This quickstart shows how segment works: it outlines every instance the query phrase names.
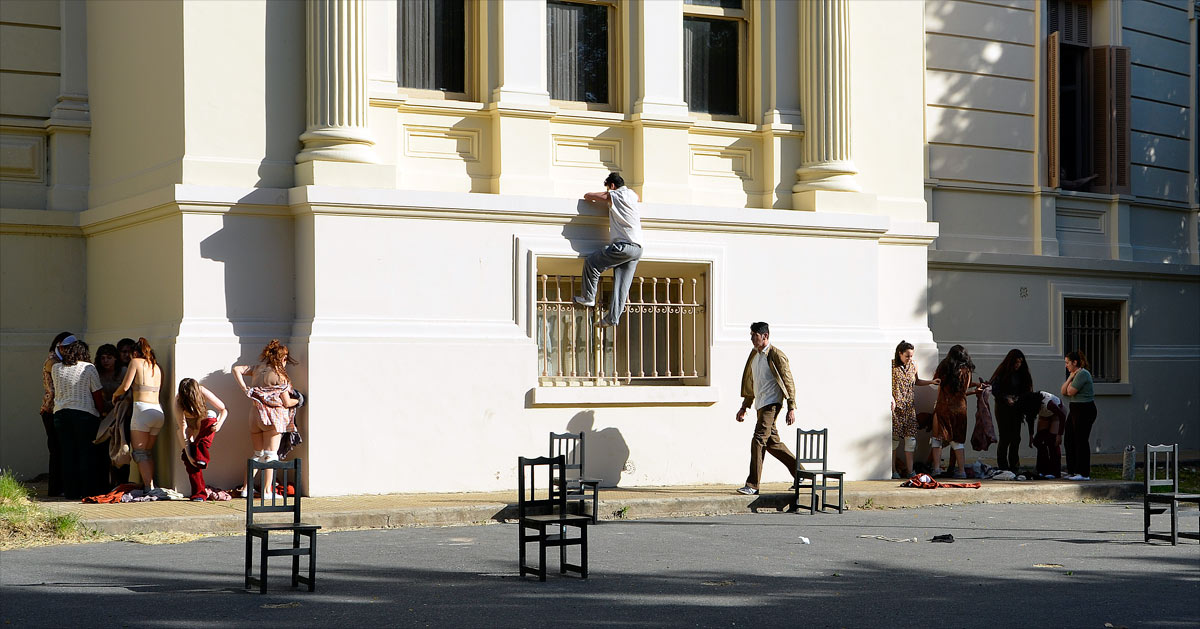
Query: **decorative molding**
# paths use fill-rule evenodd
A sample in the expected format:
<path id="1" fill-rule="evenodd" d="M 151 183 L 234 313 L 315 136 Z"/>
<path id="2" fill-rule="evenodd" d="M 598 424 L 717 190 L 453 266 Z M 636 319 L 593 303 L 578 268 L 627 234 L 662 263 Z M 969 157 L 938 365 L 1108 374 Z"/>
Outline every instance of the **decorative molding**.
<path id="1" fill-rule="evenodd" d="M 552 157 L 554 166 L 584 168 L 616 172 L 621 172 L 620 159 L 622 152 L 622 144 L 620 140 L 603 140 L 584 136 L 556 135 L 552 136 Z"/>
<path id="2" fill-rule="evenodd" d="M 1077 207 L 1068 208 L 1058 207 L 1056 211 L 1056 230 L 1062 232 L 1070 232 L 1094 234 L 1106 234 L 1105 221 L 1106 210 Z"/>
<path id="3" fill-rule="evenodd" d="M 690 171 L 692 175 L 710 177 L 738 178 L 745 181 L 752 181 L 753 164 L 752 160 L 753 150 L 718 146 L 693 144 L 689 146 L 690 156 Z"/>
<path id="4" fill-rule="evenodd" d="M 931 250 L 928 256 L 928 270 L 956 272 L 998 272 L 1061 276 L 1140 279 L 1151 278 L 1175 281 L 1197 281 L 1200 277 L 1200 265 L 1159 263 L 1104 259 L 1077 258 L 1020 254 L 989 253 Z"/>
<path id="5" fill-rule="evenodd" d="M 535 387 L 531 390 L 530 397 L 533 406 L 591 407 L 596 406 L 659 406 L 676 405 L 706 406 L 715 404 L 720 401 L 719 388 L 715 386 L 633 386 L 552 386 Z"/>
<path id="6" fill-rule="evenodd" d="M 15 134 L 5 133 L 0 135 L 0 181 L 7 181 L 27 183 L 44 183 L 46 179 L 46 136 L 39 134 Z"/>
<path id="7" fill-rule="evenodd" d="M 477 129 L 457 129 L 450 127 L 411 125 L 404 125 L 404 149 L 406 157 L 444 159 L 468 162 L 475 162 L 479 160 L 479 148 L 481 144 L 481 131 Z"/>
<path id="8" fill-rule="evenodd" d="M 307 80 L 306 131 L 299 137 L 304 146 L 296 158 L 297 164 L 316 160 L 376 163 L 372 140 L 368 131 L 367 111 L 368 106 L 365 53 L 365 20 L 363 0 L 307 0 L 305 4 L 306 18 L 306 70 Z"/>

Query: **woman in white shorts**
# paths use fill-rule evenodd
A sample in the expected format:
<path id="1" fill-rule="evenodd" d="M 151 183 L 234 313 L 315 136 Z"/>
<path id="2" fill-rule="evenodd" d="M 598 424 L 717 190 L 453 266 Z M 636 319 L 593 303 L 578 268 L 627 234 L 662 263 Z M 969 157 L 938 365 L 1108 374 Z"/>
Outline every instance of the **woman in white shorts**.
<path id="1" fill-rule="evenodd" d="M 165 422 L 165 416 L 159 401 L 159 394 L 162 381 L 162 370 L 157 364 L 154 352 L 145 338 L 139 338 L 134 348 L 133 355 L 122 382 L 113 395 L 114 402 L 128 390 L 133 396 L 133 409 L 131 421 L 132 458 L 137 465 L 145 491 L 154 489 L 154 466 L 152 451 L 158 435 Z"/>

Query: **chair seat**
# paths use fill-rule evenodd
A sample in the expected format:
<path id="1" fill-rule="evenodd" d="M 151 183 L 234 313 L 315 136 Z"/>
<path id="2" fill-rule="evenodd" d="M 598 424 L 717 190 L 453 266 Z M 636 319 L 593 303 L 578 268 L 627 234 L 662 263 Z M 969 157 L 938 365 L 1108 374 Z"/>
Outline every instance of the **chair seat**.
<path id="1" fill-rule="evenodd" d="M 1182 493 L 1151 493 L 1145 495 L 1146 501 L 1164 503 L 1177 502 L 1196 502 L 1200 503 L 1200 494 Z"/>
<path id="2" fill-rule="evenodd" d="M 561 524 L 577 526 L 584 525 L 591 522 L 592 518 L 590 516 L 574 514 L 548 514 L 544 515 L 533 515 L 524 517 L 521 521 L 522 525 L 527 522 L 535 524 Z"/>
<path id="3" fill-rule="evenodd" d="M 266 532 L 285 531 L 314 531 L 323 528 L 319 525 L 304 523 L 255 523 L 246 527 L 248 531 L 262 531 Z"/>

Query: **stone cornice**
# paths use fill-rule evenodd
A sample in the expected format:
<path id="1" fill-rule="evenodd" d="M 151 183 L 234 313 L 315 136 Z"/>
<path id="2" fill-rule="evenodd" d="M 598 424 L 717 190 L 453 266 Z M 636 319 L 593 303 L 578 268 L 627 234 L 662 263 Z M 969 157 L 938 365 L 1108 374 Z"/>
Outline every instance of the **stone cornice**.
<path id="1" fill-rule="evenodd" d="M 1200 280 L 1200 265 L 1170 264 L 1116 260 L 1077 258 L 1020 254 L 983 253 L 951 251 L 929 251 L 928 266 L 930 270 L 959 271 L 992 271 L 1010 273 L 1027 273 L 1044 275 L 1088 276 L 1101 277 L 1126 276 L 1132 279 L 1145 279 L 1150 278 L 1172 280 L 1189 279 Z"/>

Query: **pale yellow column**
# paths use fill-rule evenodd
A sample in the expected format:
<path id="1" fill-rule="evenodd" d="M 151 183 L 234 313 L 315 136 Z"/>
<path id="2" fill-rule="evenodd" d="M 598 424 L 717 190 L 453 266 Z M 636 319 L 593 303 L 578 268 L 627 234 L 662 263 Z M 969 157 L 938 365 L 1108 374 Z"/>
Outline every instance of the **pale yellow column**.
<path id="1" fill-rule="evenodd" d="M 60 86 L 57 101 L 44 125 L 48 136 L 50 167 L 48 171 L 47 210 L 83 210 L 88 208 L 87 200 L 89 177 L 90 112 L 87 84 L 87 9 L 83 0 L 63 0 L 60 4 Z"/>
<path id="2" fill-rule="evenodd" d="M 295 157 L 298 164 L 318 161 L 372 163 L 376 161 L 374 146 L 367 129 L 367 79 L 365 59 L 364 0 L 306 0 L 307 94 L 307 129 L 300 137 L 304 149 Z"/>
<path id="3" fill-rule="evenodd" d="M 851 158 L 850 113 L 850 49 L 849 0 L 808 0 L 799 4 L 800 86 L 800 102 L 805 126 L 801 166 L 797 171 L 797 182 L 792 189 L 794 194 L 812 191 L 835 191 L 858 192 L 860 188 L 854 176 L 857 172 Z"/>

